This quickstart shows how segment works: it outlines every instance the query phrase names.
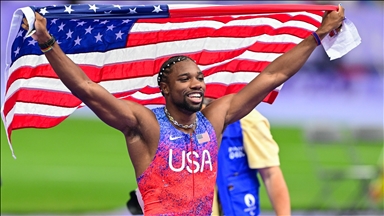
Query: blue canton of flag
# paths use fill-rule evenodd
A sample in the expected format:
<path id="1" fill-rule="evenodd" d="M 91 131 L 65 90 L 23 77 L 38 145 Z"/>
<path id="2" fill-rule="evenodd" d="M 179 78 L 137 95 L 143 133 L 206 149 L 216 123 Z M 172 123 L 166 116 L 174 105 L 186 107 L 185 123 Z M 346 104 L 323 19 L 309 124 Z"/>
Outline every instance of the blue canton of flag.
<path id="1" fill-rule="evenodd" d="M 38 12 L 47 18 L 47 28 L 50 34 L 54 35 L 62 50 L 67 54 L 94 52 L 105 52 L 113 49 L 124 48 L 127 42 L 129 31 L 138 18 L 164 18 L 169 16 L 167 5 L 139 6 L 103 5 L 80 4 L 68 5 L 41 7 L 31 7 L 34 11 Z M 12 46 L 12 50 L 11 61 L 13 62 L 22 56 L 30 54 L 42 55 L 42 53 L 36 41 L 31 38 L 25 38 L 26 32 L 21 26 Z"/>

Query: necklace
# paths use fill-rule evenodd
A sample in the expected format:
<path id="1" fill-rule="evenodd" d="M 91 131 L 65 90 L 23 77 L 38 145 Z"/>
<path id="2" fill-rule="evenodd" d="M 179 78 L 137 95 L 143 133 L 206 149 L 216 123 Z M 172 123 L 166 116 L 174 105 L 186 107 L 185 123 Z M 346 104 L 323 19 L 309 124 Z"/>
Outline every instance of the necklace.
<path id="1" fill-rule="evenodd" d="M 179 123 L 175 120 L 174 119 L 170 114 L 164 105 L 164 110 L 167 116 L 172 123 L 177 126 L 185 129 L 189 129 L 194 127 L 195 125 L 196 127 L 197 119 L 196 117 L 195 121 L 192 124 L 188 125 L 184 125 Z"/>

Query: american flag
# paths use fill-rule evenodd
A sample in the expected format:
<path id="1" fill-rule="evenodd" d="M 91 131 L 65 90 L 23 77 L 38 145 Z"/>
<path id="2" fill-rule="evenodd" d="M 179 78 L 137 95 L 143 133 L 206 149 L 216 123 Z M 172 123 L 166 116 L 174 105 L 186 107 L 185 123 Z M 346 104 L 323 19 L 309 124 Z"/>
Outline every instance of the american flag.
<path id="1" fill-rule="evenodd" d="M 47 18 L 47 27 L 50 33 L 54 35 L 63 50 L 74 62 L 80 66 L 91 79 L 101 85 L 118 98 L 136 101 L 144 105 L 161 104 L 165 102 L 158 88 L 156 80 L 160 65 L 170 56 L 182 54 L 187 55 L 194 59 L 204 74 L 207 87 L 206 96 L 215 98 L 238 91 L 262 71 L 269 63 L 304 39 L 321 24 L 323 10 L 335 10 L 338 6 L 312 5 L 150 5 L 144 6 L 83 4 L 43 6 L 41 7 L 27 7 Z M 2 109 L 2 116 L 12 153 L 11 136 L 13 130 L 24 128 L 48 128 L 56 126 L 84 104 L 69 91 L 57 77 L 38 45 L 31 37 L 26 37 L 26 31 L 20 27 L 23 14 L 15 14 L 8 39 L 6 65 L 4 80 L 6 89 Z M 263 102 L 273 103 L 282 85 L 269 94 Z"/>
<path id="2" fill-rule="evenodd" d="M 204 142 L 209 142 L 210 140 L 210 139 L 209 135 L 207 131 L 205 131 L 205 132 L 201 134 L 197 134 L 196 136 L 199 144 L 206 143 Z"/>

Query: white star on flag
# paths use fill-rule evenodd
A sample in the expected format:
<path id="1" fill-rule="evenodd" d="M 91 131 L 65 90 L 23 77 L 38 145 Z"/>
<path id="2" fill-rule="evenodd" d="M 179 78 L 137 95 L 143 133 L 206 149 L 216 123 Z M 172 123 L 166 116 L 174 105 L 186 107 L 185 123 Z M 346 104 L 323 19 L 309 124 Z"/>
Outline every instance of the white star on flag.
<path id="1" fill-rule="evenodd" d="M 56 24 L 56 21 L 59 19 L 52 19 L 51 22 L 51 24 Z"/>
<path id="2" fill-rule="evenodd" d="M 96 42 L 101 41 L 102 41 L 101 38 L 103 35 L 99 35 L 101 34 L 99 32 L 97 36 L 95 36 L 96 40 Z"/>
<path id="3" fill-rule="evenodd" d="M 152 12 L 160 13 L 158 12 L 163 11 L 160 7 L 160 5 L 156 6 L 154 6 L 154 10 Z"/>
<path id="4" fill-rule="evenodd" d="M 90 26 L 86 29 L 84 30 L 86 30 L 85 34 L 90 33 L 91 35 L 91 31 L 94 29 Z"/>
<path id="5" fill-rule="evenodd" d="M 24 31 L 22 30 L 20 30 L 17 35 L 17 37 L 21 37 Z"/>
<path id="6" fill-rule="evenodd" d="M 129 8 L 130 11 L 129 14 L 136 14 L 137 12 L 136 13 L 136 8 L 133 9 Z"/>
<path id="7" fill-rule="evenodd" d="M 65 30 L 63 29 L 65 25 L 64 23 L 61 23 L 61 25 L 57 27 L 59 28 L 58 32 L 63 31 L 61 30 Z"/>
<path id="8" fill-rule="evenodd" d="M 43 8 L 41 9 L 40 9 L 39 13 L 43 15 L 47 14 L 45 13 L 50 13 L 45 9 L 47 8 Z"/>
<path id="9" fill-rule="evenodd" d="M 98 9 L 100 8 L 96 7 L 95 3 L 94 5 L 90 5 L 89 3 L 89 8 L 90 6 L 89 10 L 94 10 L 95 13 L 97 9 Z"/>
<path id="10" fill-rule="evenodd" d="M 79 35 L 75 41 L 75 45 L 80 45 L 80 41 L 83 39 L 79 38 Z"/>
<path id="11" fill-rule="evenodd" d="M 64 12 L 68 12 L 70 15 L 72 11 L 74 11 L 71 7 L 72 5 L 67 6 L 65 5 L 64 4 L 65 8 Z"/>
<path id="12" fill-rule="evenodd" d="M 113 24 L 109 26 L 107 26 L 107 32 L 109 30 L 113 31 L 113 30 L 115 27 Z"/>
<path id="13" fill-rule="evenodd" d="M 121 32 L 121 30 L 117 33 L 115 33 L 116 37 L 116 40 L 120 38 L 121 39 L 122 39 L 122 35 L 125 33 Z"/>
<path id="14" fill-rule="evenodd" d="M 72 33 L 74 32 L 70 30 L 66 33 L 67 37 L 66 39 L 71 38 L 72 38 Z"/>
<path id="15" fill-rule="evenodd" d="M 87 22 L 81 21 L 83 22 L 78 22 L 77 26 L 82 26 Z"/>
<path id="16" fill-rule="evenodd" d="M 20 48 L 21 47 L 16 47 L 18 48 L 14 51 L 15 55 L 15 56 L 19 54 Z"/>
<path id="17" fill-rule="evenodd" d="M 34 40 L 30 40 L 29 42 L 28 40 L 28 45 L 34 45 L 38 42 Z"/>

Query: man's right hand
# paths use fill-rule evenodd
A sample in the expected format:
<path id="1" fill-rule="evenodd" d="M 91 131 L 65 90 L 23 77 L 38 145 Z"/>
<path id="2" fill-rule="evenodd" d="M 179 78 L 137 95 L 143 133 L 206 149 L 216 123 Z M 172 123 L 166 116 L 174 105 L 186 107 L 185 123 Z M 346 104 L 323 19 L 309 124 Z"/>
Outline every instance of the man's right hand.
<path id="1" fill-rule="evenodd" d="M 326 34 L 327 34 L 333 30 L 339 30 L 342 23 L 345 18 L 345 14 L 344 9 L 340 4 L 339 7 L 338 11 L 327 11 L 324 13 L 321 25 L 317 31 L 316 31 L 318 35 L 322 38 L 326 36 Z"/>
<path id="2" fill-rule="evenodd" d="M 45 18 L 39 14 L 40 13 L 35 12 L 35 21 L 34 25 L 36 32 L 30 36 L 40 44 L 42 44 L 48 41 L 51 37 L 46 27 L 47 22 L 46 18 Z M 29 25 L 26 18 L 23 18 L 22 28 L 28 31 L 29 27 Z"/>

